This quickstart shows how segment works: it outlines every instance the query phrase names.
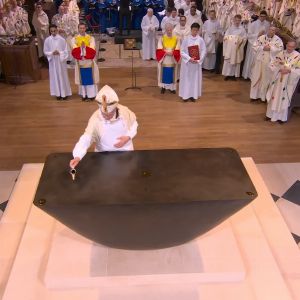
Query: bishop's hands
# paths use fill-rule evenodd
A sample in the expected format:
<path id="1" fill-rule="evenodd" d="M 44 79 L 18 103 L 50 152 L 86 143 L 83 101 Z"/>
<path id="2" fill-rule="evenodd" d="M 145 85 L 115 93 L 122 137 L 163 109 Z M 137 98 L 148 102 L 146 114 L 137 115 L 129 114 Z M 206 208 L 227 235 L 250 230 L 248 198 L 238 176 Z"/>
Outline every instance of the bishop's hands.
<path id="1" fill-rule="evenodd" d="M 263 49 L 265 51 L 270 51 L 271 48 L 270 45 L 265 45 Z"/>
<path id="2" fill-rule="evenodd" d="M 119 136 L 121 137 L 117 138 L 118 141 L 115 145 L 114 143 L 114 147 L 118 148 L 122 148 L 131 138 L 128 136 Z"/>
<path id="3" fill-rule="evenodd" d="M 70 161 L 69 165 L 71 169 L 75 169 L 78 164 L 79 164 L 80 160 L 80 158 L 78 157 L 76 157 Z"/>

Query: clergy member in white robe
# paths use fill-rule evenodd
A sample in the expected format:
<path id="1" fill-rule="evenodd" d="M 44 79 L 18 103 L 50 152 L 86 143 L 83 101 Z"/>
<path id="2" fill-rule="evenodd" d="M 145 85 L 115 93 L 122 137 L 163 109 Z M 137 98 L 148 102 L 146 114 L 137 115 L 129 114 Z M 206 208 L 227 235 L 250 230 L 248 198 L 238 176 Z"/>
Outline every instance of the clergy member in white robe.
<path id="1" fill-rule="evenodd" d="M 10 2 L 6 2 L 4 6 L 4 9 L 3 22 L 7 35 L 15 35 L 17 34 L 16 23 L 17 22 L 16 17 L 13 13 L 12 11 L 12 7 Z"/>
<path id="2" fill-rule="evenodd" d="M 35 11 L 33 15 L 32 22 L 33 25 L 35 29 L 37 38 L 38 46 L 38 51 L 39 57 L 43 57 L 43 50 L 44 42 L 46 38 L 49 34 L 48 35 L 49 24 L 49 20 L 47 15 L 43 10 L 41 3 L 37 3 Z"/>
<path id="3" fill-rule="evenodd" d="M 138 125 L 135 114 L 125 106 L 119 104 L 119 99 L 115 91 L 109 86 L 105 85 L 97 94 L 96 101 L 100 107 L 93 114 L 90 119 L 84 133 L 80 138 L 73 150 L 73 158 L 70 162 L 70 166 L 72 169 L 76 167 L 80 161 L 85 155 L 90 146 L 95 142 L 95 152 L 112 151 L 129 151 L 133 150 L 133 139 L 136 135 Z"/>
<path id="4" fill-rule="evenodd" d="M 189 101 L 195 102 L 202 94 L 202 65 L 204 58 L 206 54 L 206 47 L 203 38 L 199 36 L 200 26 L 197 22 L 191 25 L 191 34 L 182 42 L 181 49 L 181 55 L 182 59 L 181 64 L 180 78 L 179 89 L 179 95 L 183 100 L 185 102 Z"/>
<path id="5" fill-rule="evenodd" d="M 268 103 L 266 115 L 266 119 L 267 119 L 273 122 L 277 121 L 280 123 L 286 122 L 288 118 L 288 111 L 293 94 L 300 78 L 300 52 L 295 51 L 296 45 L 296 41 L 291 41 L 287 43 L 286 49 L 278 54 L 275 59 L 271 62 L 270 67 L 272 74 L 271 82 L 267 91 L 267 99 Z"/>
<path id="6" fill-rule="evenodd" d="M 167 9 L 165 11 L 166 14 L 163 18 L 161 22 L 160 27 L 162 31 L 163 35 L 165 32 L 165 27 L 168 21 L 169 17 L 170 17 L 172 12 L 172 8 L 171 7 L 167 7 Z"/>
<path id="7" fill-rule="evenodd" d="M 147 10 L 147 14 L 143 17 L 141 25 L 142 33 L 142 56 L 143 60 L 146 60 L 155 59 L 156 55 L 156 32 L 159 27 L 159 22 L 156 16 L 153 15 L 153 9 L 150 8 Z"/>
<path id="8" fill-rule="evenodd" d="M 209 19 L 204 23 L 202 32 L 204 41 L 205 41 L 207 53 L 203 63 L 203 68 L 207 70 L 213 70 L 215 69 L 216 59 L 216 53 L 219 41 L 222 39 L 222 30 L 220 24 L 218 20 L 216 20 L 216 13 L 214 10 L 210 10 L 209 13 Z"/>
<path id="9" fill-rule="evenodd" d="M 179 38 L 180 42 L 181 43 L 184 39 L 185 38 L 190 35 L 191 30 L 189 25 L 187 25 L 186 17 L 184 16 L 180 16 L 180 20 L 178 25 L 176 25 L 173 31 L 173 34 L 177 36 Z"/>
<path id="10" fill-rule="evenodd" d="M 97 64 L 95 60 L 96 58 L 96 50 L 95 39 L 90 35 L 86 34 L 86 26 L 84 23 L 80 23 L 78 28 L 79 34 L 75 36 L 72 40 L 72 55 L 76 61 L 75 68 L 75 82 L 79 87 L 79 94 L 82 98 L 82 101 L 92 101 L 96 97 L 98 89 L 99 77 L 99 69 Z"/>
<path id="11" fill-rule="evenodd" d="M 200 26 L 199 34 L 201 35 L 202 31 L 203 23 L 200 15 L 197 14 L 197 10 L 196 6 L 192 6 L 188 14 L 186 14 L 187 19 L 187 23 L 190 27 L 193 23 L 198 23 Z"/>
<path id="12" fill-rule="evenodd" d="M 47 37 L 44 43 L 44 53 L 48 59 L 49 65 L 49 70 L 50 92 L 51 96 L 56 96 L 57 100 L 66 100 L 68 96 L 71 96 L 72 94 L 69 81 L 66 62 L 68 55 L 68 49 L 67 44 L 64 38 L 58 35 L 58 29 L 56 25 L 51 25 L 49 30 L 51 35 Z"/>
<path id="13" fill-rule="evenodd" d="M 251 73 L 251 82 L 250 97 L 251 101 L 255 101 L 259 99 L 262 101 L 266 101 L 266 95 L 271 76 L 271 70 L 269 69 L 269 65 L 271 61 L 275 59 L 276 55 L 283 50 L 283 42 L 279 37 L 275 35 L 276 29 L 275 27 L 271 26 L 268 30 L 267 34 L 259 37 L 256 41 L 253 46 L 254 56 L 253 67 Z"/>
<path id="14" fill-rule="evenodd" d="M 244 28 L 241 24 L 241 15 L 236 15 L 233 21 L 233 25 L 228 28 L 224 36 L 223 49 L 224 62 L 222 71 L 222 75 L 225 76 L 225 80 L 231 78 L 235 80 L 235 78 L 240 77 L 240 69 L 241 63 L 244 57 L 244 48 L 246 41 L 246 32 Z"/>
<path id="15" fill-rule="evenodd" d="M 267 33 L 270 26 L 270 23 L 266 20 L 267 16 L 267 15 L 266 11 L 261 11 L 259 17 L 259 19 L 255 21 L 248 26 L 248 31 L 247 35 L 248 41 L 245 60 L 242 73 L 242 77 L 245 79 L 251 78 L 251 71 L 253 63 L 254 56 L 253 45 L 256 41 L 258 37 Z"/>

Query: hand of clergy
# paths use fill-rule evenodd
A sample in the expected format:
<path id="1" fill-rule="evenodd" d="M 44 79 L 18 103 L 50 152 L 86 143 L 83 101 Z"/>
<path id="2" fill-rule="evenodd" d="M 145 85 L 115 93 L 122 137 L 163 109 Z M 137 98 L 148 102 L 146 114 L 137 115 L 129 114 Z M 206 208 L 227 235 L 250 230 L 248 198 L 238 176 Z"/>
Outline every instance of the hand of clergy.
<path id="1" fill-rule="evenodd" d="M 123 147 L 130 139 L 130 137 L 128 136 L 122 136 L 116 139 L 120 141 L 119 142 L 115 144 L 114 143 L 114 147 L 119 148 Z"/>
<path id="2" fill-rule="evenodd" d="M 280 70 L 281 74 L 285 75 L 286 74 L 290 73 L 292 71 L 288 68 L 285 67 Z"/>
<path id="3" fill-rule="evenodd" d="M 192 64 L 197 64 L 198 62 L 198 60 L 193 59 L 195 58 L 190 58 L 189 62 L 194 63 Z"/>
<path id="4" fill-rule="evenodd" d="M 70 161 L 69 165 L 71 169 L 75 169 L 75 168 L 78 164 L 80 162 L 80 158 L 78 157 L 76 157 Z"/>
<path id="5" fill-rule="evenodd" d="M 167 50 L 166 55 L 171 56 L 173 56 L 173 51 L 168 51 Z"/>
<path id="6" fill-rule="evenodd" d="M 263 50 L 266 51 L 270 51 L 270 47 L 271 46 L 267 45 L 265 46 L 264 46 Z"/>
<path id="7" fill-rule="evenodd" d="M 56 50 L 51 54 L 55 55 L 59 55 L 60 54 L 58 50 Z"/>
<path id="8" fill-rule="evenodd" d="M 81 47 L 85 48 L 85 43 L 83 41 L 81 44 Z"/>

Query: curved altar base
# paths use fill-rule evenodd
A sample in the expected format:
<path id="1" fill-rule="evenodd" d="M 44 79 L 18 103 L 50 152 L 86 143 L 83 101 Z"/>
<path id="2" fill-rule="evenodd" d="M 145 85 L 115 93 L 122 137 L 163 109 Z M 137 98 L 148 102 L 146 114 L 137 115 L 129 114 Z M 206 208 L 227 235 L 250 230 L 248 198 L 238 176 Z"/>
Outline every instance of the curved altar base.
<path id="1" fill-rule="evenodd" d="M 237 245 L 238 252 L 243 262 L 246 277 L 240 281 L 199 283 L 191 285 L 182 284 L 162 284 L 110 286 L 97 288 L 55 289 L 48 289 L 45 284 L 46 275 L 50 275 L 46 265 L 49 265 L 54 245 L 55 220 L 41 210 L 31 205 L 39 178 L 43 166 L 28 165 L 21 173 L 17 183 L 9 206 L 5 212 L 5 224 L 11 243 L 0 248 L 1 278 L 3 300 L 80 300 L 84 299 L 93 300 L 195 300 L 270 300 L 295 300 L 300 299 L 300 256 L 299 250 L 292 237 L 252 160 L 248 159 L 242 159 L 259 195 L 252 203 L 234 215 L 229 219 L 231 230 Z M 9 231 L 9 224 L 18 224 L 17 228 L 11 227 L 15 232 Z M 219 243 L 218 247 L 222 249 L 224 245 Z M 9 261 L 14 262 L 11 269 Z M 86 272 L 92 271 L 88 266 Z M 0 230 L 4 226 L 1 221 Z M 215 262 L 217 268 L 220 262 Z M 77 269 L 76 263 L 72 268 Z M 34 168 L 36 172 L 30 172 Z M 21 206 L 23 211 L 19 211 Z M 14 233 L 19 233 L 15 237 Z M 23 238 L 18 239 L 18 235 Z"/>
<path id="2" fill-rule="evenodd" d="M 230 225 L 227 221 L 196 240 L 179 246 L 157 250 L 123 250 L 106 247 L 92 242 L 79 235 L 64 225 L 57 222 L 55 226 L 45 274 L 45 284 L 48 288 L 57 289 L 66 289 L 82 287 L 120 287 L 126 285 L 134 286 L 145 285 L 173 284 L 182 285 L 209 282 L 235 282 L 242 281 L 245 277 L 245 271 L 241 256 Z"/>

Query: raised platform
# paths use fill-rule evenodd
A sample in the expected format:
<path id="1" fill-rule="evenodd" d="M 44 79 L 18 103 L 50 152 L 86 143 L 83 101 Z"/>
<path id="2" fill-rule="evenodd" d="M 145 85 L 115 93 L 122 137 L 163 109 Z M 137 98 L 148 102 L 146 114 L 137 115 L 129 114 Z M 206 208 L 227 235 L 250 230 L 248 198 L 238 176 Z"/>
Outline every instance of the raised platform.
<path id="1" fill-rule="evenodd" d="M 85 249 L 87 244 L 85 240 L 73 233 L 64 235 L 64 231 L 60 232 L 61 225 L 46 213 L 31 204 L 35 194 L 36 188 L 42 169 L 42 165 L 26 165 L 22 170 L 4 217 L 5 221 L 6 234 L 10 234 L 10 243 L 0 248 L 1 272 L 1 287 L 4 292 L 2 300 L 13 300 L 17 299 L 28 300 L 80 300 L 84 299 L 95 300 L 156 300 L 160 299 L 169 300 L 227 300 L 291 300 L 300 299 L 300 253 L 251 158 L 242 160 L 258 192 L 258 197 L 250 204 L 231 217 L 227 222 L 220 225 L 213 230 L 222 231 L 225 227 L 229 228 L 236 242 L 236 249 L 243 262 L 245 277 L 235 281 L 220 282 L 216 281 L 187 284 L 183 279 L 182 284 L 175 283 L 161 284 L 157 282 L 141 285 L 134 277 L 128 276 L 126 283 L 118 281 L 120 276 L 114 274 L 107 282 L 103 281 L 100 287 L 89 287 L 63 288 L 47 288 L 45 280 L 50 278 L 50 265 L 55 266 L 57 260 L 53 263 L 55 247 L 58 246 L 56 238 L 61 238 L 72 243 L 68 247 L 74 243 Z M 61 269 L 51 274 L 58 276 L 73 274 L 75 278 L 79 265 L 86 266 L 86 270 L 80 274 L 98 275 L 100 269 L 91 270 L 89 265 L 78 261 L 78 265 L 76 263 L 61 265 Z M 215 260 L 215 269 L 220 271 L 223 261 Z M 224 248 L 225 241 L 218 244 L 220 249 Z M 202 238 L 213 237 L 212 231 Z M 214 254 L 206 249 L 206 262 L 210 253 Z M 82 259 L 87 262 L 88 257 L 83 254 Z M 70 261 L 74 261 L 74 257 L 70 256 Z M 183 278 L 187 274 L 178 274 Z M 1 221 L 0 229 L 4 229 Z M 216 241 L 212 241 L 211 245 L 215 245 Z"/>

